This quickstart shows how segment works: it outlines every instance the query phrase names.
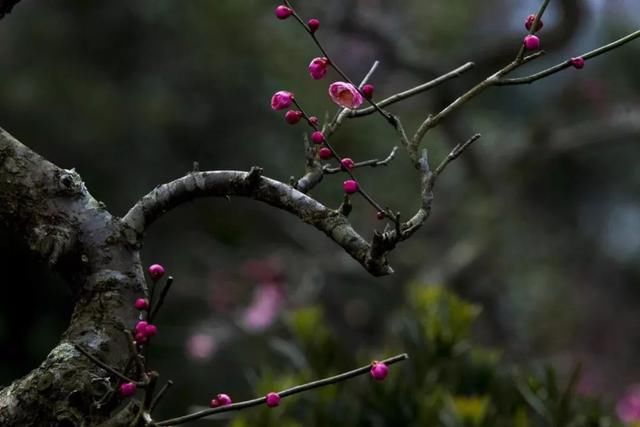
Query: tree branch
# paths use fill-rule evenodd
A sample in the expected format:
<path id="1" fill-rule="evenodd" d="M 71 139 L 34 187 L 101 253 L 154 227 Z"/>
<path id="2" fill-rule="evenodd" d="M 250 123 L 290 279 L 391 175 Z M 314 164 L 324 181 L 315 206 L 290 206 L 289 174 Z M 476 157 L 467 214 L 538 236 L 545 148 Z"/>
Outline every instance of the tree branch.
<path id="1" fill-rule="evenodd" d="M 235 411 L 251 407 L 263 405 L 266 401 L 266 396 L 254 399 L 209 409 L 204 410 L 183 416 L 156 422 L 156 426 L 164 426 L 177 425 L 203 418 L 210 415 L 226 412 Z M 317 388 L 341 382 L 370 372 L 371 364 L 368 364 L 359 368 L 334 376 L 293 387 L 276 393 L 282 398 Z M 407 360 L 410 357 L 406 354 L 402 354 L 380 361 L 381 362 L 390 365 Z"/>
<path id="2" fill-rule="evenodd" d="M 434 88 L 447 81 L 458 77 L 475 66 L 473 62 L 468 62 L 463 65 L 436 78 L 430 81 L 407 90 L 390 96 L 378 102 L 377 105 L 382 108 L 427 91 Z M 348 115 L 349 118 L 354 118 L 369 115 L 377 111 L 372 107 L 367 107 L 367 108 L 356 110 L 349 110 Z"/>
<path id="3" fill-rule="evenodd" d="M 547 77 L 572 66 L 572 61 L 569 59 L 560 63 L 534 74 L 528 76 L 508 79 L 500 79 L 494 83 L 497 86 L 505 86 L 512 85 L 529 84 L 541 79 Z M 639 37 L 640 37 L 640 30 L 638 30 L 613 42 L 578 56 L 586 61 L 608 52 L 621 46 Z"/>
<path id="4" fill-rule="evenodd" d="M 136 203 L 124 217 L 122 221 L 138 233 L 139 239 L 148 227 L 163 214 L 184 203 L 197 198 L 239 196 L 254 199 L 290 213 L 296 216 L 306 223 L 312 225 L 322 231 L 339 245 L 373 275 L 378 276 L 391 274 L 393 270 L 384 256 L 370 256 L 370 244 L 355 231 L 346 217 L 337 211 L 328 208 L 312 198 L 284 183 L 262 176 L 252 181 L 248 179 L 250 173 L 238 171 L 211 171 L 191 173 L 170 183 L 159 186 Z"/>

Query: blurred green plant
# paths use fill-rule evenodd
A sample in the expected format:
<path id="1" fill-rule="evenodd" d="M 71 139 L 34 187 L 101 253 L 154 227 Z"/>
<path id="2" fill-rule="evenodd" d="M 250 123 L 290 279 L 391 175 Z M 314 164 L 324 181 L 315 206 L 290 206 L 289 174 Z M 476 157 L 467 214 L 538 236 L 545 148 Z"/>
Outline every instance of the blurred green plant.
<path id="1" fill-rule="evenodd" d="M 545 426 L 564 427 L 611 427 L 620 425 L 599 400 L 575 394 L 580 373 L 579 366 L 563 381 L 558 380 L 556 372 L 548 367 L 541 369 L 520 369 L 503 360 L 499 352 L 472 344 L 470 340 L 473 323 L 481 311 L 480 307 L 464 301 L 441 287 L 417 284 L 410 286 L 405 309 L 388 317 L 389 321 L 380 330 L 385 345 L 377 351 L 367 348 L 356 348 L 340 343 L 327 325 L 325 314 L 318 306 L 299 309 L 289 314 L 288 325 L 293 336 L 296 348 L 282 353 L 297 356 L 291 363 L 282 363 L 279 369 L 263 372 L 255 386 L 257 394 L 261 395 L 332 374 L 359 364 L 369 355 L 384 355 L 402 350 L 411 354 L 410 363 L 392 367 L 389 377 L 381 383 L 365 378 L 284 399 L 280 407 L 273 409 L 265 408 L 244 412 L 232 421 L 231 427 L 364 426 L 523 427 Z M 300 354 L 307 355 L 303 363 L 299 361 Z"/>

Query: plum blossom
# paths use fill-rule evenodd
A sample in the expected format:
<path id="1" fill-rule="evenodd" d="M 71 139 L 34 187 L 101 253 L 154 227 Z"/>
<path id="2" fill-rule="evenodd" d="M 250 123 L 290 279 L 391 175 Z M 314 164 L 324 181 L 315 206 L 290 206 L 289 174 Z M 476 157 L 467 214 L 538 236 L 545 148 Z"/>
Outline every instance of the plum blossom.
<path id="1" fill-rule="evenodd" d="M 341 107 L 349 109 L 355 109 L 361 106 L 364 101 L 363 97 L 358 90 L 353 84 L 339 81 L 332 83 L 329 87 L 329 94 L 332 100 Z"/>
<path id="2" fill-rule="evenodd" d="M 322 79 L 326 74 L 328 70 L 329 60 L 325 57 L 315 57 L 311 62 L 308 67 L 310 75 L 313 79 L 318 80 Z"/>
<path id="3" fill-rule="evenodd" d="M 254 332 L 258 332 L 267 328 L 274 323 L 282 308 L 284 299 L 280 285 L 273 283 L 269 283 L 260 285 L 256 290 L 252 302 L 242 315 L 241 324 L 248 330 Z"/>
<path id="4" fill-rule="evenodd" d="M 293 92 L 285 91 L 278 91 L 272 96 L 271 101 L 271 106 L 273 110 L 280 110 L 288 108 L 292 105 L 294 98 Z"/>

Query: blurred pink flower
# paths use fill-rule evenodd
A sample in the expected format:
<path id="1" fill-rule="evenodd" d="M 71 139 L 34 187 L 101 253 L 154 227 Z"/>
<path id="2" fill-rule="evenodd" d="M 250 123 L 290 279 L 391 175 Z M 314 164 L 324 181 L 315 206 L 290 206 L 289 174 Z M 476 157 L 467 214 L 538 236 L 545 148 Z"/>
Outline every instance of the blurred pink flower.
<path id="1" fill-rule="evenodd" d="M 275 256 L 265 257 L 266 258 L 248 260 L 243 265 L 241 269 L 243 275 L 252 280 L 258 283 L 281 283 L 284 279 L 283 262 L 279 257 Z"/>
<path id="2" fill-rule="evenodd" d="M 349 83 L 339 81 L 332 83 L 329 87 L 329 94 L 332 100 L 337 104 L 348 109 L 355 109 L 361 106 L 364 100 L 364 99 L 355 86 Z"/>
<path id="3" fill-rule="evenodd" d="M 193 359 L 205 360 L 210 358 L 214 354 L 217 349 L 216 341 L 211 334 L 197 333 L 189 337 L 186 344 L 186 350 L 188 355 Z"/>
<path id="4" fill-rule="evenodd" d="M 640 385 L 634 385 L 628 389 L 627 393 L 619 400 L 616 406 L 616 411 L 618 416 L 622 421 L 627 423 L 640 421 Z"/>
<path id="5" fill-rule="evenodd" d="M 242 315 L 241 323 L 248 331 L 257 332 L 264 330 L 274 323 L 282 309 L 284 298 L 281 287 L 275 283 L 263 284 L 257 288 L 254 294 L 253 300 L 251 304 Z"/>

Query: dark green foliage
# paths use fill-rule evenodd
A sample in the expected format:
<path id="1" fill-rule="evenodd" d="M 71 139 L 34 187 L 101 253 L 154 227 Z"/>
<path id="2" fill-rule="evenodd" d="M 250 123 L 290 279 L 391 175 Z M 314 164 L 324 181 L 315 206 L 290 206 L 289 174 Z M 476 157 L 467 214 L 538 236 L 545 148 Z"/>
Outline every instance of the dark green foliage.
<path id="1" fill-rule="evenodd" d="M 370 356 L 385 357 L 405 350 L 411 357 L 408 362 L 392 366 L 389 377 L 380 384 L 367 377 L 287 398 L 279 408 L 246 411 L 232 422 L 233 427 L 358 426 L 527 427 L 542 426 L 601 427 L 617 425 L 599 402 L 576 394 L 580 371 L 578 367 L 565 378 L 549 367 L 539 370 L 519 369 L 503 359 L 498 351 L 472 344 L 470 337 L 472 325 L 481 310 L 440 287 L 411 285 L 406 308 L 388 317 L 389 321 L 380 325 L 380 334 L 384 336 L 384 345 L 377 349 L 352 347 L 340 342 L 325 325 L 325 315 L 319 307 L 304 308 L 291 313 L 288 324 L 299 351 L 307 356 L 302 369 L 294 369 L 301 364 L 283 361 L 277 371 L 264 371 L 255 388 L 259 395 L 329 375 L 360 365 Z"/>

